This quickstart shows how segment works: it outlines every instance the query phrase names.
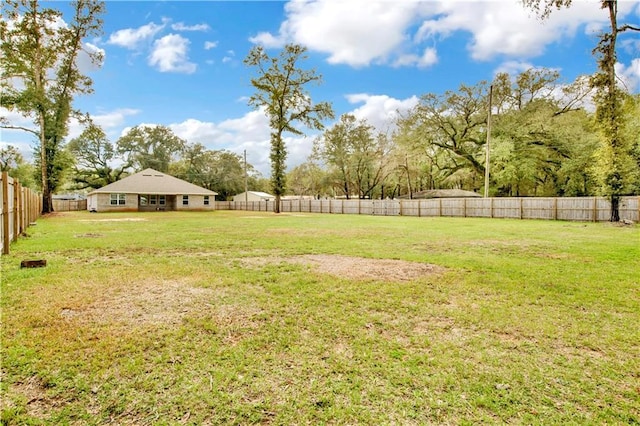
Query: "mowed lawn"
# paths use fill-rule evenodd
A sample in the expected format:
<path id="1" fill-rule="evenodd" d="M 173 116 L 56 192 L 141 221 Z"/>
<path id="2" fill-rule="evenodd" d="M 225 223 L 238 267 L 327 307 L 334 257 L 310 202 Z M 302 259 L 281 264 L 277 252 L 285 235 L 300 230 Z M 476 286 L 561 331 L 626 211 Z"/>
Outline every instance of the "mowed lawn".
<path id="1" fill-rule="evenodd" d="M 419 218 L 217 211 L 212 213 L 95 214 L 62 212 L 42 219 L 2 259 L 2 382 L 2 424 L 194 424 L 562 424 L 636 424 L 640 422 L 640 227 L 607 224 L 450 218 Z M 46 268 L 20 269 L 21 259 L 47 259 Z"/>

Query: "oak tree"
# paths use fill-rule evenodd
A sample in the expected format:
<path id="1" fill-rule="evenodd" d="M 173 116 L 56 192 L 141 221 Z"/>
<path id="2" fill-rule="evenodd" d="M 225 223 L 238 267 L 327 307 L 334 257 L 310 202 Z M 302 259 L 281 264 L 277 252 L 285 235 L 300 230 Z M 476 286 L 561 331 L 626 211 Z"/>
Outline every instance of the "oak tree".
<path id="1" fill-rule="evenodd" d="M 68 22 L 64 22 L 62 12 L 42 5 L 38 0 L 7 0 L 3 2 L 0 23 L 1 78 L 0 82 L 2 93 L 1 106 L 34 120 L 35 129 L 13 124 L 4 119 L 1 127 L 25 130 L 36 136 L 38 141 L 37 151 L 43 195 L 43 214 L 53 211 L 52 195 L 62 180 L 62 175 L 68 162 L 63 148 L 70 117 L 78 112 L 73 107 L 73 100 L 76 95 L 92 93 L 92 81 L 79 67 L 78 56 L 85 53 L 94 64 L 101 63 L 102 53 L 96 49 L 87 49 L 83 41 L 87 38 L 101 34 L 102 24 L 101 16 L 105 11 L 104 3 L 96 0 L 78 0 L 71 3 L 72 15 Z"/>
<path id="2" fill-rule="evenodd" d="M 280 200 L 286 189 L 286 175 L 285 164 L 287 152 L 283 134 L 303 135 L 303 131 L 295 125 L 300 124 L 312 129 L 319 130 L 324 129 L 323 120 L 334 117 L 331 105 L 326 102 L 314 103 L 306 89 L 309 84 L 319 84 L 323 78 L 314 70 L 305 70 L 300 67 L 300 62 L 307 59 L 305 47 L 295 44 L 287 44 L 278 56 L 269 56 L 261 45 L 253 47 L 244 61 L 246 65 L 256 69 L 257 76 L 250 81 L 256 91 L 249 99 L 249 104 L 255 108 L 263 108 L 268 118 L 272 132 L 270 137 L 271 147 L 270 152 L 272 189 L 275 196 L 274 211 L 280 213 Z"/>

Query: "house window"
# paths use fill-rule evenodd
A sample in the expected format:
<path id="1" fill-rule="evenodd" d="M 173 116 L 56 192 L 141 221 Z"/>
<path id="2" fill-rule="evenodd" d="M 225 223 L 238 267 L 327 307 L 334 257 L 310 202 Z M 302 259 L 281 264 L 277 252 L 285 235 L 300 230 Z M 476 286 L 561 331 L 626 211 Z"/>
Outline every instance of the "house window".
<path id="1" fill-rule="evenodd" d="M 140 205 L 142 206 L 146 206 L 148 203 L 148 197 L 145 195 L 140 195 Z"/>
<path id="2" fill-rule="evenodd" d="M 189 203 L 189 199 L 188 195 L 183 195 L 182 200 L 182 205 L 188 205 Z"/>
<path id="3" fill-rule="evenodd" d="M 125 205 L 126 199 L 126 194 L 121 194 L 114 193 L 110 194 L 110 204 L 113 205 Z"/>
<path id="4" fill-rule="evenodd" d="M 155 195 L 149 195 L 149 204 L 152 205 L 156 205 L 157 203 L 157 196 Z"/>
<path id="5" fill-rule="evenodd" d="M 159 195 L 158 197 L 159 201 L 158 205 L 165 205 L 166 203 L 166 196 L 164 195 Z"/>
<path id="6" fill-rule="evenodd" d="M 204 197 L 204 205 L 209 205 L 209 197 L 210 196 L 206 195 Z"/>

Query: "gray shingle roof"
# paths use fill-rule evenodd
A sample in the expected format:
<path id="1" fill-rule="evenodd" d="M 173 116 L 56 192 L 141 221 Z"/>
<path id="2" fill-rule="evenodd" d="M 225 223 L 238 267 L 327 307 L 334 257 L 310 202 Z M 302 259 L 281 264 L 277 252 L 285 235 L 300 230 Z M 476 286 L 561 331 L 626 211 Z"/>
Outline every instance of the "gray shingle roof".
<path id="1" fill-rule="evenodd" d="M 89 194 L 98 193 L 124 193 L 147 194 L 182 195 L 217 195 L 217 193 L 182 180 L 169 175 L 149 168 L 120 180 L 93 191 Z"/>

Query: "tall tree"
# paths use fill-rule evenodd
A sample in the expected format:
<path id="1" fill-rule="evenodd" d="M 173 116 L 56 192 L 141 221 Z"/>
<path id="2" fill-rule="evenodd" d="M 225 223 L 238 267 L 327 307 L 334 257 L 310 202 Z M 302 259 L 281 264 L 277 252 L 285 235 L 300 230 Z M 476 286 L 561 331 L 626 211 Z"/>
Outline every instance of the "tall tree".
<path id="1" fill-rule="evenodd" d="M 138 170 L 149 168 L 165 173 L 169 172 L 169 167 L 170 163 L 177 160 L 179 156 L 183 154 L 186 146 L 186 141 L 178 137 L 167 126 L 150 126 L 143 125 L 133 127 L 124 135 L 118 139 L 117 144 L 118 153 L 125 156 L 127 162 L 129 162 Z"/>
<path id="2" fill-rule="evenodd" d="M 72 106 L 74 95 L 92 93 L 92 80 L 79 69 L 78 56 L 84 51 L 95 64 L 101 62 L 102 57 L 100 51 L 84 49 L 83 39 L 101 34 L 102 24 L 101 16 L 105 10 L 103 2 L 92 0 L 78 0 L 71 3 L 73 13 L 70 21 L 65 24 L 60 11 L 44 7 L 36 0 L 7 0 L 3 3 L 2 18 L 0 22 L 0 49 L 2 53 L 2 78 L 0 82 L 3 93 L 0 102 L 3 107 L 20 112 L 24 116 L 34 119 L 35 129 L 12 125 L 5 121 L 2 127 L 25 130 L 35 135 L 38 139 L 37 151 L 43 195 L 43 213 L 53 212 L 52 195 L 61 181 L 61 176 L 67 163 L 63 149 L 63 141 L 68 132 L 68 122 L 71 115 L 77 113 Z"/>
<path id="3" fill-rule="evenodd" d="M 623 125 L 622 121 L 623 110 L 622 105 L 624 98 L 623 93 L 618 84 L 615 67 L 617 60 L 616 46 L 619 35 L 627 31 L 640 31 L 640 26 L 627 24 L 619 25 L 618 20 L 618 0 L 600 0 L 601 8 L 607 11 L 609 20 L 609 30 L 602 33 L 594 52 L 597 58 L 598 72 L 592 77 L 592 84 L 597 89 L 596 102 L 596 119 L 601 133 L 601 143 L 598 154 L 598 172 L 602 192 L 610 198 L 611 204 L 610 221 L 615 222 L 619 221 L 619 198 L 633 188 L 632 167 L 632 142 L 625 138 L 622 131 Z M 571 6 L 573 0 L 523 0 L 525 6 L 535 9 L 542 18 L 546 18 L 553 10 Z"/>
<path id="4" fill-rule="evenodd" d="M 92 123 L 78 137 L 73 139 L 67 144 L 67 149 L 74 155 L 76 162 L 76 168 L 73 180 L 82 188 L 91 188 L 96 189 L 114 182 L 118 181 L 131 165 L 129 162 L 118 161 L 117 154 L 112 143 L 108 139 L 104 131 L 98 126 Z"/>
<path id="5" fill-rule="evenodd" d="M 446 156 L 448 161 L 441 163 L 442 172 L 449 181 L 447 186 L 462 187 L 466 189 L 476 190 L 481 186 L 484 173 L 484 147 L 486 143 L 486 128 L 488 83 L 482 82 L 474 86 L 461 85 L 457 92 L 447 91 L 443 95 L 427 94 L 422 96 L 419 104 L 398 122 L 401 133 L 416 144 L 416 148 L 435 157 Z"/>
<path id="6" fill-rule="evenodd" d="M 277 57 L 269 57 L 262 46 L 254 46 L 243 62 L 248 66 L 253 67 L 257 70 L 258 76 L 250 80 L 256 91 L 249 100 L 249 104 L 255 108 L 264 108 L 265 112 L 269 119 L 271 130 L 271 149 L 270 153 L 272 190 L 276 198 L 274 205 L 275 213 L 280 213 L 280 197 L 285 194 L 286 186 L 285 162 L 287 153 L 283 136 L 286 132 L 296 135 L 304 134 L 295 124 L 300 123 L 311 129 L 322 130 L 324 126 L 322 120 L 334 117 L 330 103 L 322 102 L 314 104 L 305 88 L 308 84 L 321 82 L 322 77 L 313 70 L 305 70 L 299 67 L 299 62 L 306 59 L 306 48 L 300 45 L 287 44 Z"/>
<path id="7" fill-rule="evenodd" d="M 376 134 L 375 129 L 364 120 L 358 120 L 352 114 L 343 114 L 337 123 L 314 142 L 314 155 L 331 168 L 331 172 L 336 178 L 336 185 L 348 199 L 355 194 L 360 198 L 372 198 L 376 195 L 379 188 L 387 174 L 387 165 L 390 142 L 385 134 Z"/>

